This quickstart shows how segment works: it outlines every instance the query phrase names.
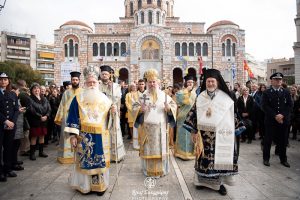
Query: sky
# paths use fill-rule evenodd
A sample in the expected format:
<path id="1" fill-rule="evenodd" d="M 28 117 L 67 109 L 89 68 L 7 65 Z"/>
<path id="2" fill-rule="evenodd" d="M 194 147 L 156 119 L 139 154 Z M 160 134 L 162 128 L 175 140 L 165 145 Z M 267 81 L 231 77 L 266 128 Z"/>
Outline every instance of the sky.
<path id="1" fill-rule="evenodd" d="M 174 16 L 179 17 L 181 22 L 205 22 L 205 29 L 207 29 L 211 24 L 220 20 L 229 20 L 239 25 L 241 29 L 245 30 L 246 46 L 246 52 L 252 55 L 255 59 L 260 60 L 275 58 L 289 58 L 294 56 L 292 45 L 296 40 L 296 30 L 294 20 L 296 16 L 296 0 L 174 0 Z M 35 34 L 39 42 L 53 43 L 54 37 L 54 30 L 64 23 L 71 20 L 78 20 L 86 23 L 93 28 L 95 22 L 119 22 L 119 17 L 124 17 L 124 0 L 6 0 L 5 8 L 0 12 L 0 30 L 22 33 Z M 3 4 L 4 0 L 0 0 L 0 4 Z"/>

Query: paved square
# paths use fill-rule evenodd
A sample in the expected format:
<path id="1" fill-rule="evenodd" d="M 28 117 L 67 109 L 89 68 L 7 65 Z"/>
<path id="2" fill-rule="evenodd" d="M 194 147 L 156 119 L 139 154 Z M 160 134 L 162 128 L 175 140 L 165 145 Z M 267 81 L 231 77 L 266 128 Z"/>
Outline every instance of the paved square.
<path id="1" fill-rule="evenodd" d="M 274 155 L 274 147 L 272 148 L 271 159 L 271 167 L 267 167 L 262 164 L 262 153 L 260 149 L 260 141 L 256 140 L 251 144 L 242 144 L 239 161 L 239 175 L 236 176 L 236 186 L 226 186 L 228 193 L 225 197 L 216 192 L 208 189 L 197 190 L 193 184 L 193 180 L 194 170 L 193 169 L 194 161 L 183 161 L 179 159 L 171 159 L 170 174 L 162 178 L 156 180 L 156 184 L 153 189 L 147 190 L 144 183 L 145 178 L 141 171 L 140 160 L 138 156 L 138 152 L 133 150 L 128 141 L 126 143 L 127 154 L 125 160 L 118 164 L 119 173 L 118 182 L 116 179 L 116 164 L 113 162 L 110 170 L 110 187 L 103 197 L 99 197 L 95 194 L 91 194 L 83 195 L 78 192 L 71 189 L 67 183 L 69 175 L 73 168 L 72 165 L 61 165 L 56 160 L 56 146 L 50 145 L 45 151 L 49 154 L 49 158 L 37 158 L 37 161 L 31 161 L 27 158 L 19 157 L 24 160 L 25 170 L 17 173 L 18 178 L 9 178 L 7 183 L 0 183 L 0 199 L 7 200 L 71 200 L 108 199 L 112 200 L 125 199 L 160 199 L 186 199 L 190 196 L 193 199 L 236 199 L 234 200 L 243 199 L 260 200 L 264 199 L 281 200 L 300 199 L 300 142 L 291 140 L 288 150 L 288 159 L 292 168 L 286 168 L 280 164 L 279 158 Z M 179 183 L 178 172 L 183 175 L 184 181 Z M 185 186 L 189 189 L 185 190 Z"/>

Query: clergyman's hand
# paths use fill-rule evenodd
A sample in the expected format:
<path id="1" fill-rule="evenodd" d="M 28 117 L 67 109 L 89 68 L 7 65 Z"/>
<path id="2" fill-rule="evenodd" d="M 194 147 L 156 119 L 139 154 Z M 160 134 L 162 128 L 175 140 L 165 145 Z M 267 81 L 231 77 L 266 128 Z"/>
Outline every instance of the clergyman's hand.
<path id="1" fill-rule="evenodd" d="M 166 102 L 165 104 L 165 112 L 169 112 L 170 111 L 170 107 Z"/>
<path id="2" fill-rule="evenodd" d="M 76 136 L 72 136 L 70 139 L 70 144 L 71 142 L 72 147 L 76 148 L 77 146 L 77 140 Z"/>
<path id="3" fill-rule="evenodd" d="M 116 105 L 112 105 L 111 108 L 111 113 L 114 114 L 115 114 L 117 109 L 116 110 Z"/>
<path id="4" fill-rule="evenodd" d="M 199 138 L 199 134 L 191 134 L 193 144 L 194 143 L 195 144 Z"/>

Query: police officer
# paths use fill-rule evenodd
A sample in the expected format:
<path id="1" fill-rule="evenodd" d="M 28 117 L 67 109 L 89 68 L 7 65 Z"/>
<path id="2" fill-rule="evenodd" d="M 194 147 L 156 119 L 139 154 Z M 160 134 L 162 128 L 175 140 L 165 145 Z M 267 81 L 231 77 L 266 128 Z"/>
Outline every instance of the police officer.
<path id="1" fill-rule="evenodd" d="M 6 73 L 0 72 L 0 182 L 8 181 L 6 177 L 16 177 L 17 175 L 12 170 L 13 147 L 13 143 L 16 127 L 16 123 L 19 112 L 18 98 L 15 93 L 11 91 L 10 82 L 9 78 Z M 2 154 L 3 156 L 3 166 L 2 163 Z M 3 153 L 1 152 L 3 148 Z"/>
<path id="2" fill-rule="evenodd" d="M 287 145 L 288 135 L 288 131 L 290 116 L 291 111 L 293 107 L 291 97 L 289 91 L 281 87 L 282 83 L 283 74 L 278 72 L 270 75 L 271 83 L 271 87 L 264 92 L 262 96 L 261 106 L 265 114 L 265 129 L 266 131 L 263 143 L 263 164 L 266 166 L 270 166 L 269 160 L 270 158 L 270 151 L 273 139 L 274 140 L 278 148 L 280 160 L 282 165 L 286 167 L 290 167 L 290 165 L 287 161 L 286 149 Z"/>

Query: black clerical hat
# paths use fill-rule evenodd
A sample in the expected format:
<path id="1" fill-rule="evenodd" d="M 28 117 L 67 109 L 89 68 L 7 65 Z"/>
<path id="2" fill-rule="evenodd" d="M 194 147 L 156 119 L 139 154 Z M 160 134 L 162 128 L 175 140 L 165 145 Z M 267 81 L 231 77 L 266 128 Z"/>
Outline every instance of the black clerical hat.
<path id="1" fill-rule="evenodd" d="M 192 80 L 195 81 L 195 77 L 191 75 L 186 75 L 184 78 L 185 82 L 186 81 Z"/>
<path id="2" fill-rule="evenodd" d="M 103 65 L 100 67 L 101 71 L 101 72 L 106 71 L 110 73 L 114 70 L 109 66 L 107 65 Z"/>
<path id="3" fill-rule="evenodd" d="M 65 87 L 72 84 L 71 83 L 70 81 L 64 81 L 63 84 L 64 88 Z"/>
<path id="4" fill-rule="evenodd" d="M 70 73 L 71 77 L 76 77 L 80 78 L 81 73 L 77 71 L 73 71 Z"/>
<path id="5" fill-rule="evenodd" d="M 220 71 L 216 69 L 206 69 L 203 73 L 203 81 L 201 87 L 201 92 L 205 90 L 206 90 L 206 80 L 209 78 L 215 78 L 217 80 L 218 84 L 218 89 L 221 90 L 227 94 L 228 94 L 229 97 L 231 97 L 229 89 L 226 84 L 222 76 Z"/>

